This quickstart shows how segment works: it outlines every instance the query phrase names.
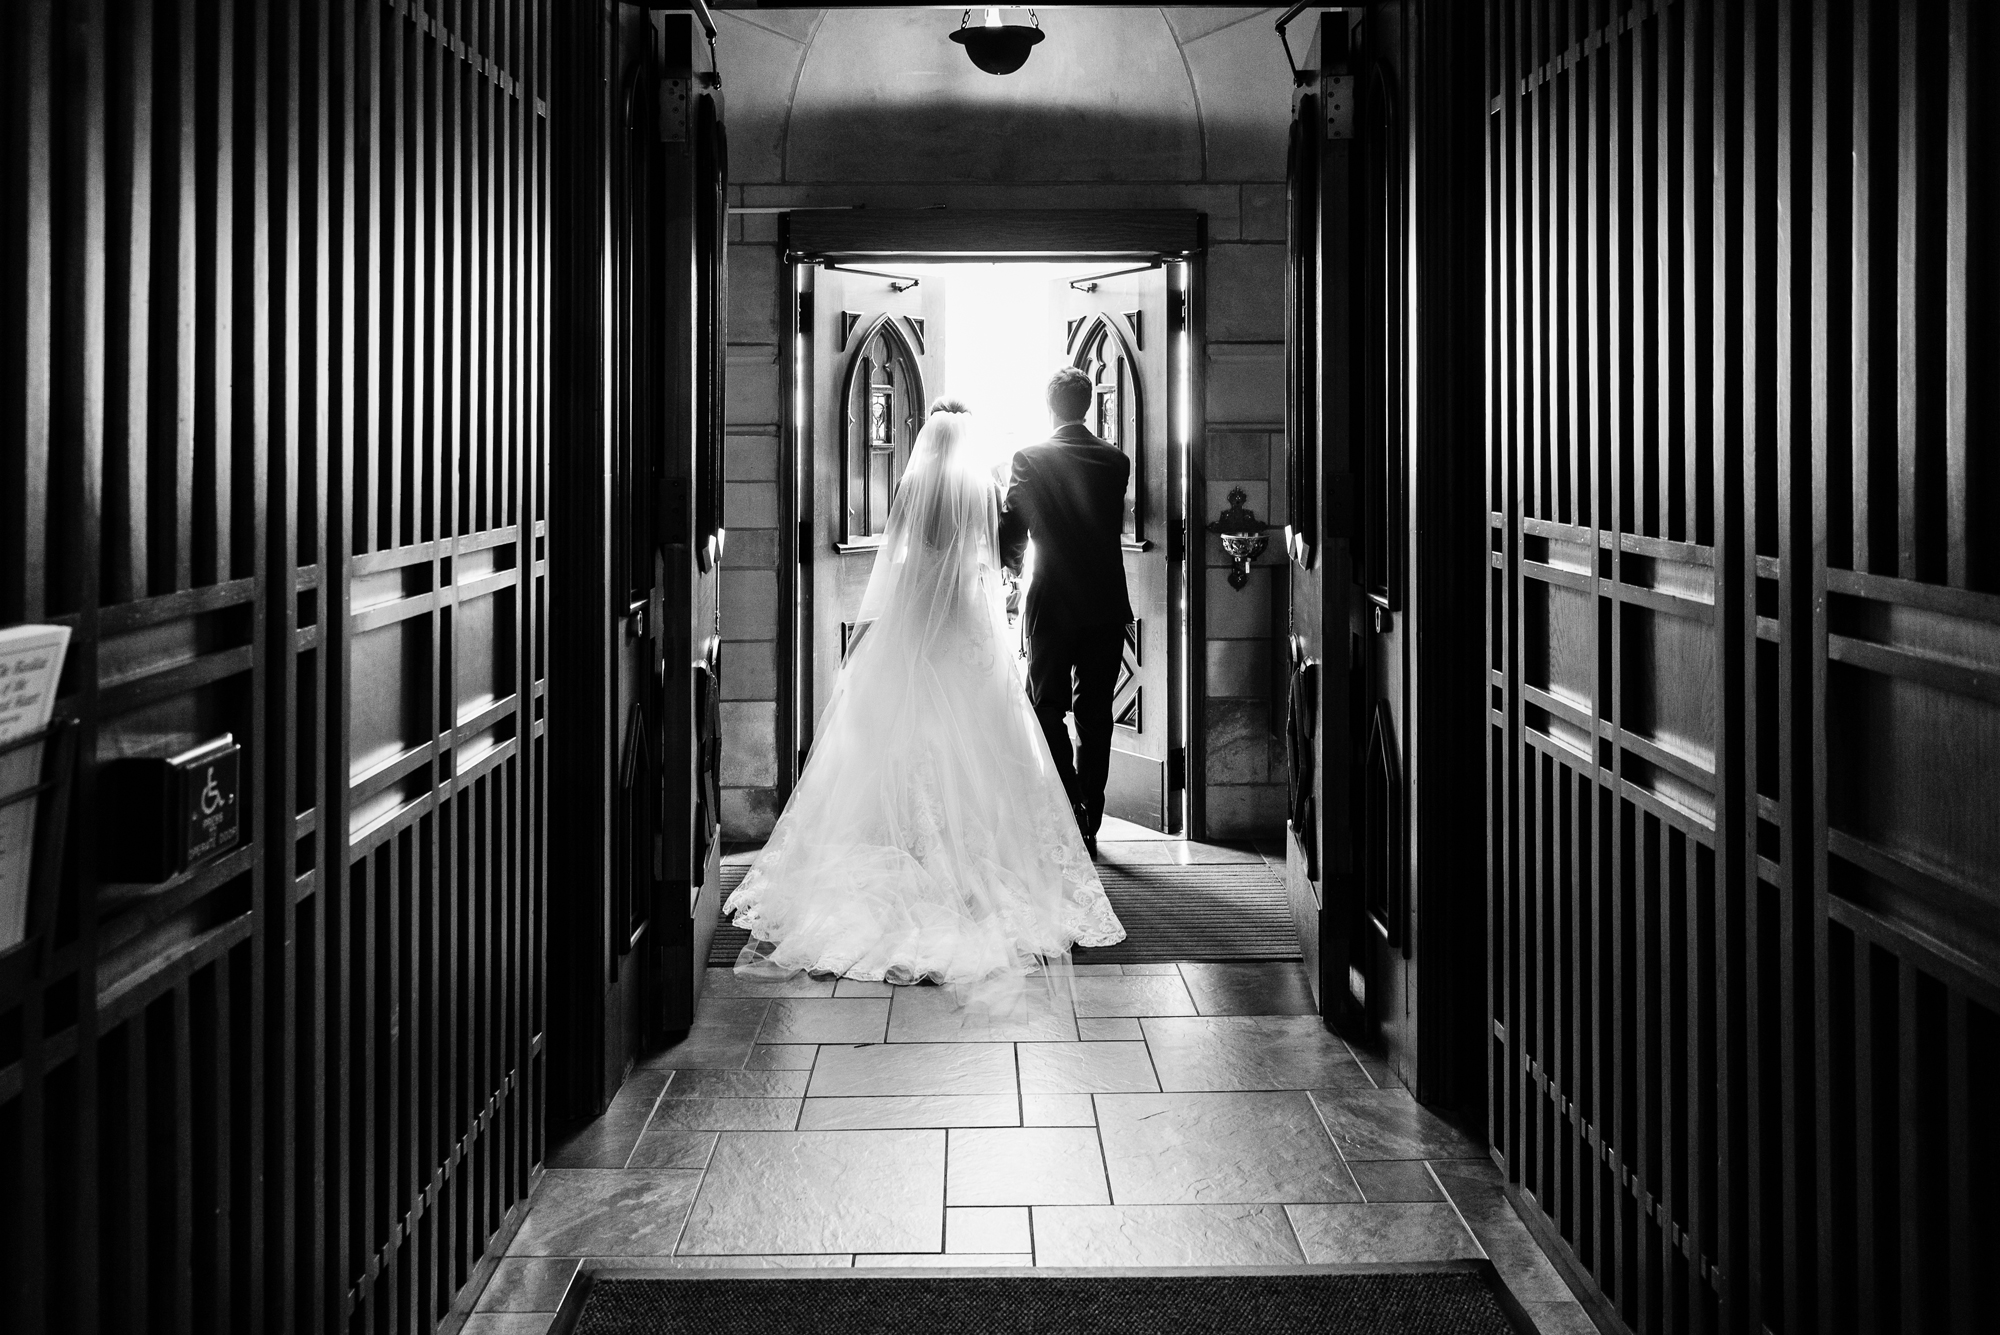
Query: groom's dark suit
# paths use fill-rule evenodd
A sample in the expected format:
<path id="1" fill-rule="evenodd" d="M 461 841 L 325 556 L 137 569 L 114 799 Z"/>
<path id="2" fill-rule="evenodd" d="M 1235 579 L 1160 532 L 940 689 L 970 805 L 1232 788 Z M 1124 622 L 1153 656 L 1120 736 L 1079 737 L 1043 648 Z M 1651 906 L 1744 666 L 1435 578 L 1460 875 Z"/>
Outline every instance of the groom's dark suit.
<path id="1" fill-rule="evenodd" d="M 1131 620 L 1121 544 L 1125 493 L 1131 465 L 1127 456 L 1077 423 L 1061 425 L 1050 440 L 1016 453 L 1000 519 L 1002 560 L 1017 571 L 1029 538 L 1037 544 L 1036 566 L 1024 612 L 1029 648 L 1028 690 L 1031 700 L 1084 833 L 1094 836 L 1101 822 L 1112 729 L 1111 706 L 1127 623 Z M 1074 757 L 1064 715 L 1074 714 L 1079 748 Z"/>

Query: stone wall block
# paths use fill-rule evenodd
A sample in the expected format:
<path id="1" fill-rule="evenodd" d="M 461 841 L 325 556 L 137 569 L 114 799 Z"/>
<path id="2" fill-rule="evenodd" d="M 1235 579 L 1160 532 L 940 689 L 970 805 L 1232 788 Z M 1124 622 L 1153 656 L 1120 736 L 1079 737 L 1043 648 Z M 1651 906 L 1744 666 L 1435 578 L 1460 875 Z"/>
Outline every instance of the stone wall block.
<path id="1" fill-rule="evenodd" d="M 739 344 L 776 344 L 780 339 L 778 297 L 783 269 L 775 246 L 746 244 L 728 248 L 728 339 Z"/>
<path id="2" fill-rule="evenodd" d="M 754 434 L 731 434 L 725 438 L 725 470 L 729 481 L 775 481 L 778 476 L 778 438 L 773 434 L 758 433 Z"/>
<path id="3" fill-rule="evenodd" d="M 1212 568 L 1206 571 L 1207 616 L 1207 639 L 1264 639 L 1271 634 L 1270 605 L 1270 573 L 1269 569 L 1253 567 L 1249 580 L 1241 590 L 1235 589 L 1227 583 L 1228 569 Z"/>
<path id="4" fill-rule="evenodd" d="M 782 387 L 776 347 L 759 345 L 746 346 L 732 345 L 728 351 L 726 375 L 726 423 L 733 428 L 752 426 L 776 428 L 782 418 Z"/>
<path id="5" fill-rule="evenodd" d="M 776 705 L 764 702 L 724 702 L 720 706 L 723 741 L 720 778 L 726 787 L 770 787 L 777 781 L 776 746 Z"/>
<path id="6" fill-rule="evenodd" d="M 776 528 L 779 522 L 779 490 L 775 482 L 727 482 L 725 488 L 725 514 L 728 528 Z"/>
<path id="7" fill-rule="evenodd" d="M 725 568 L 722 577 L 722 632 L 727 639 L 760 640 L 775 639 L 777 626 L 777 579 L 774 571 L 733 570 Z"/>
<path id="8" fill-rule="evenodd" d="M 722 651 L 722 695 L 725 700 L 774 702 L 776 697 L 776 644 L 768 640 L 725 640 Z"/>
<path id="9" fill-rule="evenodd" d="M 724 566 L 728 569 L 775 569 L 778 564 L 778 530 L 769 528 L 748 528 L 731 526 L 726 533 Z"/>
<path id="10" fill-rule="evenodd" d="M 1288 232 L 1288 211 L 1287 188 L 1283 183 L 1251 183 L 1241 187 L 1241 238 L 1246 241 L 1286 241 Z"/>
<path id="11" fill-rule="evenodd" d="M 1204 417 L 1209 424 L 1220 427 L 1260 427 L 1267 430 L 1281 429 L 1285 415 L 1284 352 L 1282 343 L 1236 344 L 1209 344 Z"/>
<path id="12" fill-rule="evenodd" d="M 1260 784 L 1226 785 L 1212 784 L 1207 791 L 1207 831 L 1210 838 L 1221 840 L 1260 838 L 1280 835 L 1284 831 L 1286 792 L 1283 784 Z"/>
<path id="13" fill-rule="evenodd" d="M 1225 243 L 1210 246 L 1206 263 L 1205 332 L 1208 338 L 1224 342 L 1282 342 L 1284 335 L 1284 293 L 1285 246 L 1274 243 Z"/>
<path id="14" fill-rule="evenodd" d="M 1246 639 L 1224 640 L 1210 639 L 1206 645 L 1206 693 L 1211 702 L 1224 698 L 1252 698 L 1262 701 L 1269 697 L 1271 689 L 1271 645 L 1269 639 Z"/>
<path id="15" fill-rule="evenodd" d="M 776 790 L 772 788 L 723 788 L 721 796 L 721 820 L 723 836 L 726 842 L 746 843 L 761 842 L 768 838 L 774 827 L 780 807 Z"/>
<path id="16" fill-rule="evenodd" d="M 1210 700 L 1206 713 L 1206 779 L 1211 784 L 1267 783 L 1272 779 L 1268 736 L 1269 720 L 1268 708 L 1260 701 L 1236 700 Z"/>

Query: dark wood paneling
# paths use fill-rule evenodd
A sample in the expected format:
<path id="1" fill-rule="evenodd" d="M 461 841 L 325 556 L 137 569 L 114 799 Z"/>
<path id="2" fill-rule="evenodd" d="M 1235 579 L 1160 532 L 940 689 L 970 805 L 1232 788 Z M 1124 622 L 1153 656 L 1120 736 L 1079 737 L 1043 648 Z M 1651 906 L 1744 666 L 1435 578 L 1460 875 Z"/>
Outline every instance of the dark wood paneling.
<path id="1" fill-rule="evenodd" d="M 1202 216 L 1193 210 L 1138 210 L 1119 212 L 1084 210 L 829 210 L 798 211 L 784 215 L 784 245 L 788 259 L 989 257 L 999 259 L 1045 256 L 1186 257 L 1203 249 Z"/>
<path id="2" fill-rule="evenodd" d="M 546 384 L 545 69 L 542 9 L 529 4 L 277 6 L 242 0 L 29 1 L 6 9 L 10 107 L 1 147 L 0 322 L 26 333 L 0 368 L 0 492 L 8 557 L 0 566 L 0 621 L 63 620 L 76 634 L 58 705 L 84 735 L 63 895 L 48 967 L 0 1005 L 0 1149 L 10 1186 L 0 1273 L 12 1327 L 26 1331 L 432 1329 L 529 1185 L 541 1148 L 542 739 Z M 114 758 L 228 731 L 243 746 L 243 843 L 158 885 L 115 884 L 97 875 L 94 852 L 139 817 L 101 801 L 99 774 Z"/>
<path id="3" fill-rule="evenodd" d="M 1493 1147 L 1525 1205 L 1605 1304 L 1604 1317 L 1634 1330 L 1973 1330 L 1973 1272 L 1993 1233 L 1975 1203 L 2000 1183 L 1974 1128 L 1990 1121 L 2000 962 L 1993 762 L 2000 753 L 2000 603 L 1987 513 L 2000 498 L 1972 443 L 1994 429 L 1992 392 L 1971 369 L 1994 357 L 1994 270 L 1972 240 L 1993 225 L 1994 165 L 1973 147 L 2000 126 L 1972 71 L 1997 48 L 1993 21 L 1977 4 L 1882 0 L 1602 3 L 1495 0 L 1488 9 L 1487 313 L 1492 596 L 1489 623 Z"/>

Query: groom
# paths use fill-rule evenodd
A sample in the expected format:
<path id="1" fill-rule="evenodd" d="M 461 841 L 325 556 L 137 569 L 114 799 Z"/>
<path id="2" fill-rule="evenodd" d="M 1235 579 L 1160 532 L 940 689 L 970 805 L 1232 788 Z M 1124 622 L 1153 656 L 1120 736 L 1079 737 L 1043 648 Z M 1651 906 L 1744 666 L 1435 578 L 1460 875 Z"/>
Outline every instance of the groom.
<path id="1" fill-rule="evenodd" d="M 1017 452 L 999 520 L 1003 564 L 1018 574 L 1028 539 L 1036 541 L 1036 566 L 1024 612 L 1029 648 L 1028 692 L 1092 858 L 1102 817 L 1112 729 L 1112 698 L 1123 651 L 1125 625 L 1131 621 L 1121 543 L 1130 458 L 1082 425 L 1095 391 L 1083 371 L 1067 366 L 1050 378 L 1046 397 L 1054 431 L 1050 439 Z M 1064 717 L 1074 713 L 1079 749 L 1074 754 Z"/>

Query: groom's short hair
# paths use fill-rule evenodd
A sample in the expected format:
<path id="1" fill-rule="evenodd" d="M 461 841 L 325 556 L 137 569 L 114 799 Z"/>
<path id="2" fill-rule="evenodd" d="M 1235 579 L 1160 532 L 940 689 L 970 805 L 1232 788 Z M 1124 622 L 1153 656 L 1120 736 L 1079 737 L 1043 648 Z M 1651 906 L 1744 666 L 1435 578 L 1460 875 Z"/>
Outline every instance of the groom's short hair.
<path id="1" fill-rule="evenodd" d="M 1063 367 L 1052 376 L 1047 385 L 1046 398 L 1049 409 L 1060 421 L 1078 421 L 1086 417 L 1093 395 L 1093 384 L 1086 373 L 1076 367 Z"/>

